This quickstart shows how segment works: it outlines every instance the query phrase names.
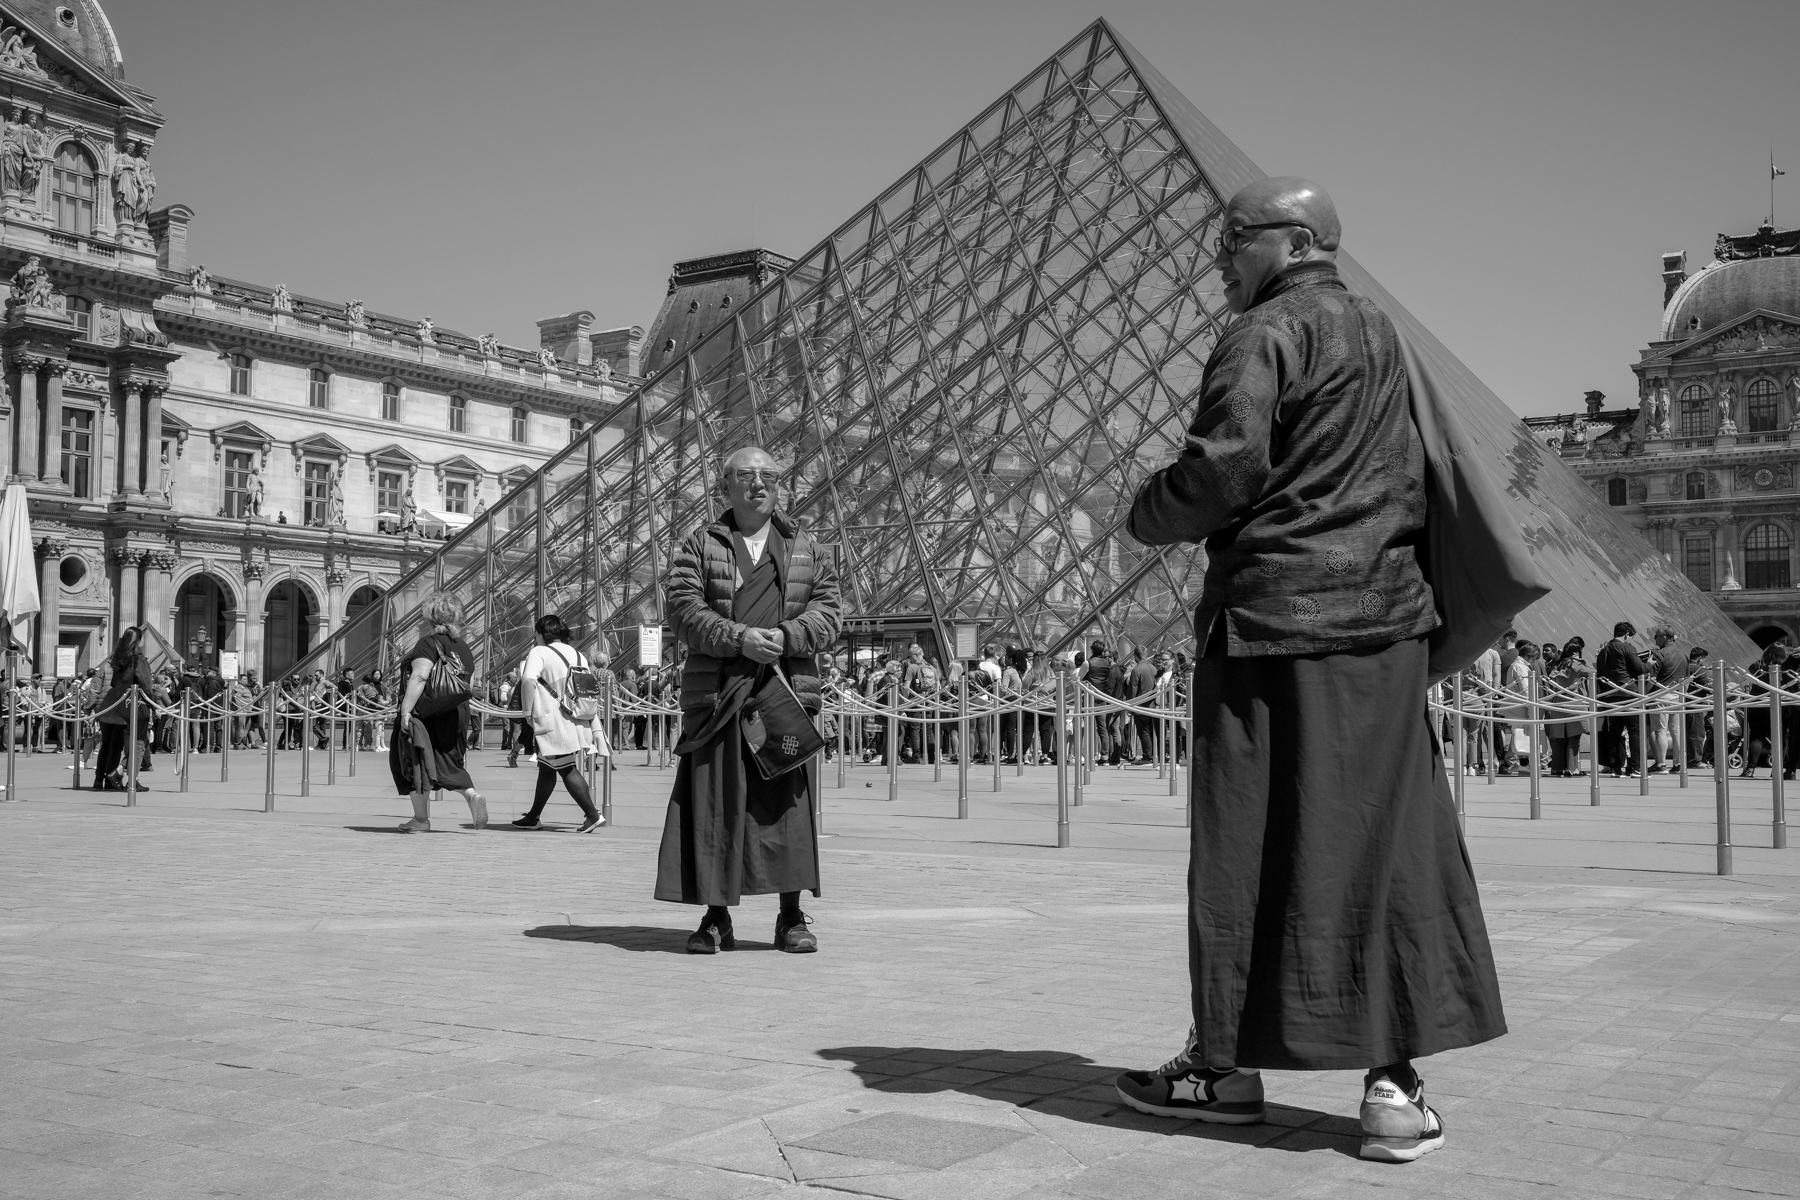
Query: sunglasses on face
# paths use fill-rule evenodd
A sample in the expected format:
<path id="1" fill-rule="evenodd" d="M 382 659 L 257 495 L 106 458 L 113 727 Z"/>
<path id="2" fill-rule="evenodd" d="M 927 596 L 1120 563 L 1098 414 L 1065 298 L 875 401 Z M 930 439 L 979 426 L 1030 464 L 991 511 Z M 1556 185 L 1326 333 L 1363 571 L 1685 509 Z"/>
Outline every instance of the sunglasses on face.
<path id="1" fill-rule="evenodd" d="M 1222 253 L 1229 256 L 1235 256 L 1250 239 L 1243 235 L 1264 230 L 1283 228 L 1308 228 L 1310 233 L 1310 228 L 1298 222 L 1274 222 L 1230 227 L 1223 230 L 1214 240 L 1215 253 Z"/>
<path id="2" fill-rule="evenodd" d="M 779 481 L 779 472 L 772 470 L 733 470 L 732 477 L 739 485 L 747 487 L 760 483 L 769 487 L 775 487 Z"/>

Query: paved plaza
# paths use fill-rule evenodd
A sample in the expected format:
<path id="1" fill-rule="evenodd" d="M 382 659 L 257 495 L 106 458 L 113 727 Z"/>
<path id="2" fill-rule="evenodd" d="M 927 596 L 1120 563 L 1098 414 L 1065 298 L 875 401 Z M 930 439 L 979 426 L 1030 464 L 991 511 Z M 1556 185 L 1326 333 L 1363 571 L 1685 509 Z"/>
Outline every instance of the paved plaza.
<path id="1" fill-rule="evenodd" d="M 262 813 L 263 759 L 240 753 L 222 786 L 216 757 L 195 758 L 185 795 L 162 757 L 136 809 L 117 796 L 69 792 L 66 758 L 19 759 L 18 802 L 0 806 L 0 1195 L 11 1197 L 758 1197 L 859 1194 L 901 1198 L 1292 1196 L 1650 1197 L 1800 1195 L 1800 850 L 1771 850 L 1768 780 L 1734 791 L 1735 876 L 1715 877 L 1711 781 L 1607 781 L 1596 809 L 1583 781 L 1545 781 L 1542 821 L 1530 821 L 1524 780 L 1468 781 L 1468 824 L 1513 1032 L 1497 1042 L 1423 1061 L 1428 1090 L 1448 1122 L 1449 1146 L 1409 1167 L 1357 1160 L 1358 1075 L 1269 1073 L 1270 1123 L 1235 1129 L 1148 1118 L 1122 1108 L 1107 1081 L 1121 1068 L 1154 1066 L 1177 1049 L 1186 1024 L 1182 809 L 1152 770 L 1100 771 L 1072 823 L 1073 847 L 1057 851 L 1052 770 L 974 772 L 968 820 L 957 820 L 955 769 L 904 768 L 897 802 L 879 768 L 855 766 L 841 791 L 827 768 L 818 955 L 771 953 L 774 898 L 750 898 L 737 913 L 744 950 L 707 959 L 681 953 L 696 912 L 650 901 L 656 839 L 671 772 L 627 754 L 616 774 L 614 826 L 576 837 L 572 803 L 553 801 L 555 832 L 471 831 L 461 802 L 440 804 L 428 837 L 385 832 L 406 814 L 380 759 L 313 764 L 311 796 L 297 796 L 297 754 L 280 756 L 277 812 Z M 535 773 L 484 752 L 475 770 L 499 823 L 521 811 Z"/>

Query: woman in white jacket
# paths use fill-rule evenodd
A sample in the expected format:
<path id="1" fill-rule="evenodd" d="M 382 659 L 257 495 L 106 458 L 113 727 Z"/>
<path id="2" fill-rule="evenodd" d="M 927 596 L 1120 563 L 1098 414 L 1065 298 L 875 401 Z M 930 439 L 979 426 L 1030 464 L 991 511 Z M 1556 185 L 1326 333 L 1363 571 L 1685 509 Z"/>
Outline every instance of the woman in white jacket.
<path id="1" fill-rule="evenodd" d="M 565 710 L 569 677 L 574 668 L 590 666 L 584 656 L 568 644 L 569 630 L 557 615 L 540 617 L 534 625 L 538 641 L 521 665 L 519 687 L 524 692 L 521 708 L 536 738 L 538 775 L 533 805 L 528 813 L 511 824 L 524 829 L 539 828 L 541 814 L 559 778 L 585 816 L 577 832 L 588 833 L 605 822 L 595 806 L 580 770 L 584 754 L 611 755 L 598 717 L 586 722 L 573 721 Z"/>

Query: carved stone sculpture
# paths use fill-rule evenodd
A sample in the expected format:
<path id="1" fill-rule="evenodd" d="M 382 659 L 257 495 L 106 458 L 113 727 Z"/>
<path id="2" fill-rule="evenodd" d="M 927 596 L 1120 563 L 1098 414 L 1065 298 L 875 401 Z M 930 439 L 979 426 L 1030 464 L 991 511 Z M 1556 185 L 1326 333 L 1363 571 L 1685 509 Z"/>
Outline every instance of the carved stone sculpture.
<path id="1" fill-rule="evenodd" d="M 1789 382 L 1789 389 L 1793 395 L 1789 429 L 1800 429 L 1800 374 L 1796 374 Z"/>
<path id="2" fill-rule="evenodd" d="M 1667 381 L 1658 379 L 1655 384 L 1651 402 L 1650 432 L 1653 437 L 1666 438 L 1671 435 L 1671 401 L 1670 392 Z"/>
<path id="3" fill-rule="evenodd" d="M 601 382 L 609 381 L 612 376 L 612 369 L 610 361 L 605 359 L 600 359 L 595 364 L 595 369 Z M 1797 413 L 1800 413 L 1800 391 L 1797 391 Z"/>
<path id="4" fill-rule="evenodd" d="M 48 137 L 40 127 L 37 113 L 25 115 L 15 107 L 0 142 L 0 184 L 8 192 L 29 196 L 35 196 L 43 170 L 49 160 Z"/>
<path id="5" fill-rule="evenodd" d="M 402 497 L 400 531 L 412 531 L 417 529 L 418 517 L 418 507 L 410 480 Z"/>
<path id="6" fill-rule="evenodd" d="M 558 366 L 558 361 L 553 351 L 548 348 L 541 348 L 538 352 L 538 360 L 542 368 L 547 372 L 555 371 Z"/>
<path id="7" fill-rule="evenodd" d="M 346 303 L 346 316 L 350 325 L 357 327 L 365 326 L 367 322 L 365 306 L 362 301 L 354 299 Z"/>
<path id="8" fill-rule="evenodd" d="M 54 289 L 48 273 L 38 256 L 32 255 L 11 279 L 12 301 L 14 305 L 30 309 L 61 311 L 63 306 L 59 295 Z"/>
<path id="9" fill-rule="evenodd" d="M 254 477 L 250 497 L 250 515 L 261 518 L 265 496 L 265 483 L 259 471 Z"/>
<path id="10" fill-rule="evenodd" d="M 1587 440 L 1586 430 L 1587 424 L 1584 418 L 1576 417 L 1571 420 L 1570 428 L 1564 436 L 1564 443 L 1572 445 L 1585 444 Z"/>
<path id="11" fill-rule="evenodd" d="M 497 338 L 492 333 L 481 335 L 478 339 L 478 345 L 479 351 L 484 359 L 497 360 L 500 356 L 500 348 Z"/>
<path id="12" fill-rule="evenodd" d="M 116 216 L 121 225 L 127 224 L 140 225 L 145 221 L 153 201 L 156 187 L 155 176 L 148 163 L 145 144 L 137 141 L 128 149 L 121 147 L 114 170 L 113 187 L 116 203 Z"/>
<path id="13" fill-rule="evenodd" d="M 331 473 L 328 496 L 327 521 L 328 526 L 343 526 L 345 522 L 345 501 L 342 476 L 344 471 L 340 468 Z"/>
<path id="14" fill-rule="evenodd" d="M 35 75 L 46 76 L 46 72 L 38 60 L 35 47 L 19 28 L 9 24 L 0 28 L 0 66 Z"/>
<path id="15" fill-rule="evenodd" d="M 1723 435 L 1735 435 L 1738 431 L 1733 415 L 1735 396 L 1735 388 L 1729 383 L 1721 383 L 1717 392 L 1719 419 L 1718 434 Z"/>
<path id="16" fill-rule="evenodd" d="M 435 334 L 435 327 L 431 317 L 427 316 L 417 323 L 416 334 L 422 345 L 434 345 L 436 341 Z"/>
<path id="17" fill-rule="evenodd" d="M 212 295 L 212 278 L 206 268 L 202 265 L 196 265 L 190 270 L 188 285 L 191 290 L 199 294 Z"/>
<path id="18" fill-rule="evenodd" d="M 294 306 L 291 291 L 283 284 L 278 284 L 272 295 L 271 302 L 274 309 L 279 312 L 292 312 Z"/>

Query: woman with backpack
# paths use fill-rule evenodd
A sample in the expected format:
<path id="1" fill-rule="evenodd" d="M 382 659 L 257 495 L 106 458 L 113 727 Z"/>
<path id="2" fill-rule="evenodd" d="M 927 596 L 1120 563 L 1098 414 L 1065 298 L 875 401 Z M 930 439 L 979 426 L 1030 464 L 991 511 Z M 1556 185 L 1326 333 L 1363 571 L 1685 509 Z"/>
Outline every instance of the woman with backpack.
<path id="1" fill-rule="evenodd" d="M 549 614 L 535 621 L 536 643 L 521 666 L 519 689 L 523 696 L 522 708 L 535 739 L 539 772 L 531 811 L 510 824 L 522 829 L 538 829 L 542 812 L 559 779 L 585 815 L 577 833 L 588 833 L 606 822 L 592 800 L 580 767 L 586 753 L 611 754 L 599 722 L 599 680 L 586 658 L 568 644 L 569 631 L 558 615 Z"/>
<path id="2" fill-rule="evenodd" d="M 430 832 L 430 791 L 439 788 L 463 793 L 476 829 L 486 828 L 488 820 L 485 798 L 475 789 L 464 764 L 473 655 L 461 636 L 461 608 L 450 596 L 439 594 L 426 603 L 423 614 L 425 632 L 403 659 L 410 670 L 403 684 L 389 751 L 391 773 L 399 793 L 410 794 L 414 818 L 398 827 L 401 832 Z"/>
<path id="3" fill-rule="evenodd" d="M 141 649 L 141 627 L 129 627 L 122 633 L 111 659 L 111 685 L 99 707 L 100 744 L 92 787 L 97 791 L 126 791 L 127 768 L 120 764 L 126 752 L 138 753 L 143 760 L 148 760 L 153 710 L 150 703 L 167 704 L 168 698 Z M 129 689 L 135 685 L 143 694 L 138 707 L 135 747 L 127 747 L 131 722 Z"/>

